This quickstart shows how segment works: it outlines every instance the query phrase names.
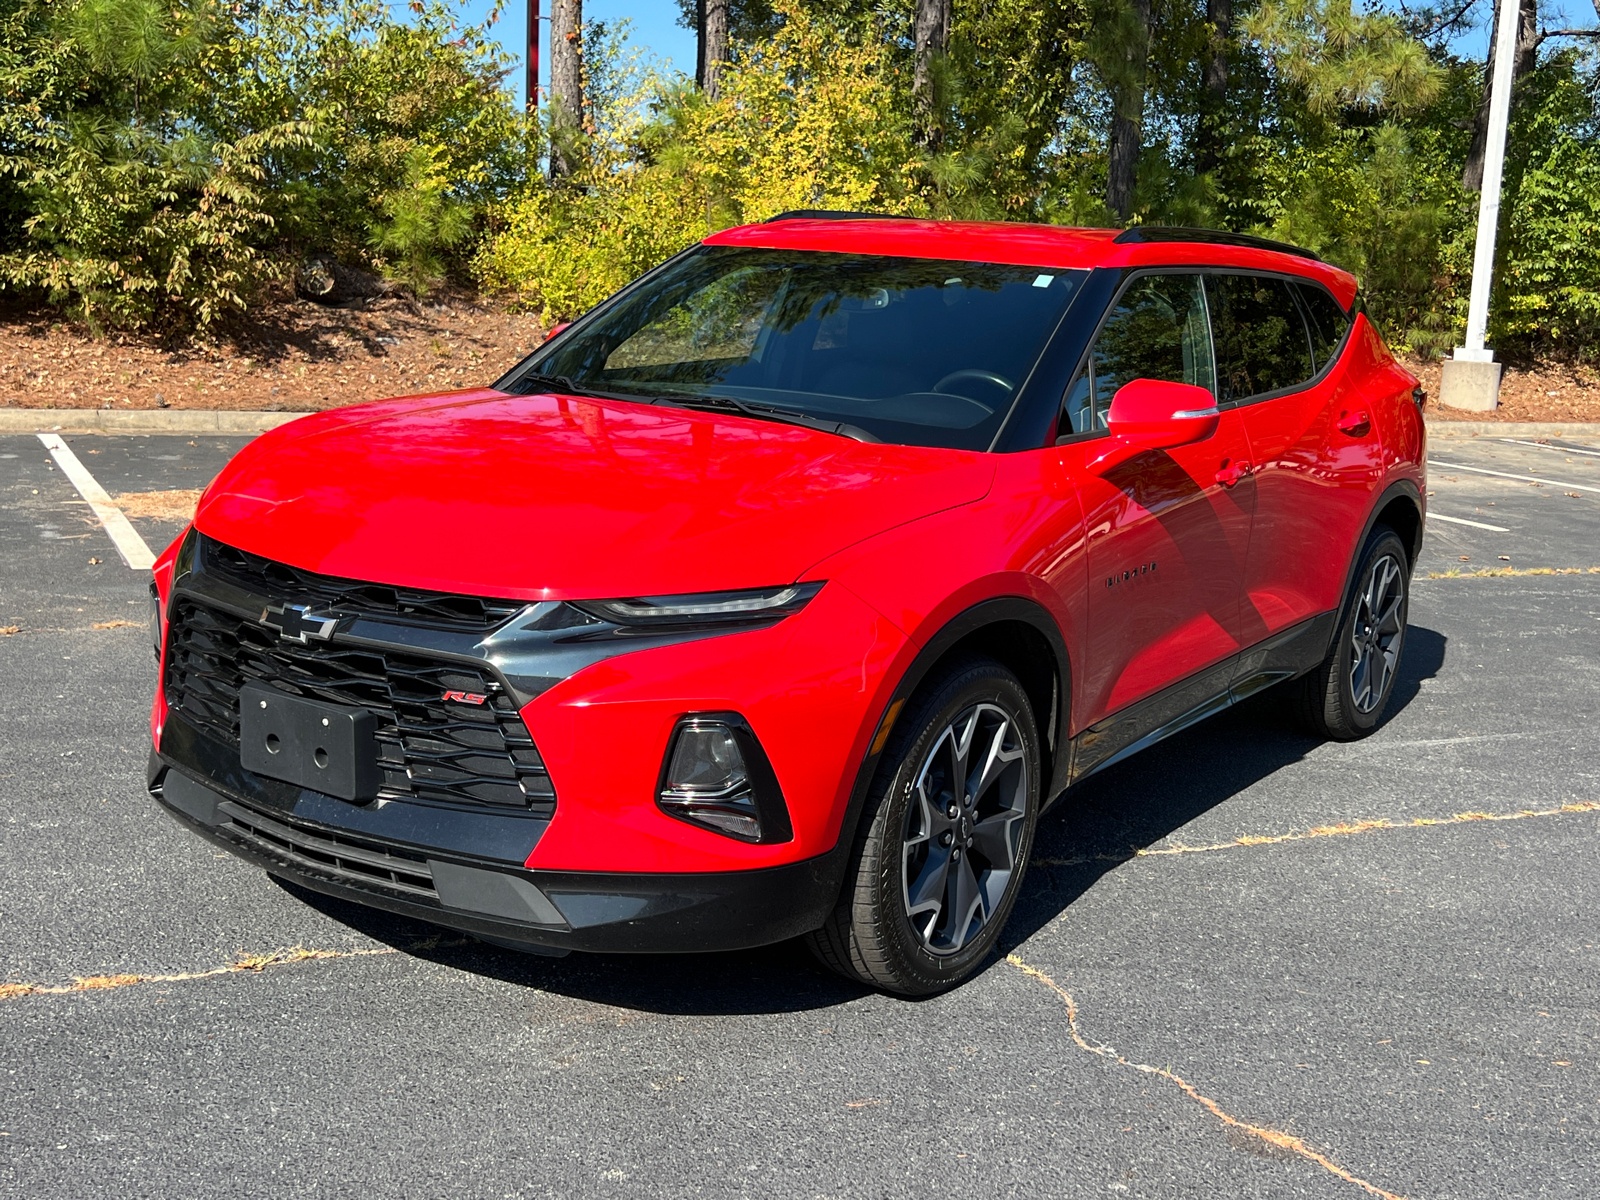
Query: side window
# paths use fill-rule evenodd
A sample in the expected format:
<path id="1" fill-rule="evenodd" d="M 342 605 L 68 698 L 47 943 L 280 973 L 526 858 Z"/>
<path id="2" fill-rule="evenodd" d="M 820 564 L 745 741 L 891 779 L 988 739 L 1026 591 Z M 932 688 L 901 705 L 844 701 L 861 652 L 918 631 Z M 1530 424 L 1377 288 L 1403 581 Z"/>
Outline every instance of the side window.
<path id="1" fill-rule="evenodd" d="M 1315 375 L 1307 327 L 1287 283 L 1278 278 L 1221 274 L 1206 276 L 1213 327 L 1221 403 L 1234 402 L 1296 386 Z"/>
<path id="2" fill-rule="evenodd" d="M 1131 380 L 1141 378 L 1188 383 L 1216 391 L 1204 291 L 1199 274 L 1138 277 L 1122 295 L 1095 342 L 1087 370 L 1076 379 L 1064 400 L 1063 431 L 1081 432 L 1104 427 L 1107 410 L 1116 391 Z"/>
<path id="3" fill-rule="evenodd" d="M 1295 285 L 1304 306 L 1309 327 L 1316 370 L 1321 371 L 1335 354 L 1350 324 L 1350 319 L 1328 292 L 1316 284 L 1302 282 Z"/>

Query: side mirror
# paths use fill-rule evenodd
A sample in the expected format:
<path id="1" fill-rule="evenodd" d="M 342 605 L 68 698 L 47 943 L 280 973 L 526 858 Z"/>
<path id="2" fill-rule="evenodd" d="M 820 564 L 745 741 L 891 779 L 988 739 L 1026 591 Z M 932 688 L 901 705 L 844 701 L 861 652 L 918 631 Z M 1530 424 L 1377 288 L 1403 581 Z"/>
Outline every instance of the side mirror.
<path id="1" fill-rule="evenodd" d="M 542 340 L 541 344 L 548 342 L 557 336 L 570 326 L 571 322 L 561 322 L 551 327 Z"/>
<path id="2" fill-rule="evenodd" d="M 1219 413 L 1214 396 L 1208 389 L 1188 384 L 1135 378 L 1115 392 L 1107 416 L 1107 426 L 1114 439 L 1142 449 L 1166 449 L 1198 442 L 1212 436 L 1219 425 Z"/>

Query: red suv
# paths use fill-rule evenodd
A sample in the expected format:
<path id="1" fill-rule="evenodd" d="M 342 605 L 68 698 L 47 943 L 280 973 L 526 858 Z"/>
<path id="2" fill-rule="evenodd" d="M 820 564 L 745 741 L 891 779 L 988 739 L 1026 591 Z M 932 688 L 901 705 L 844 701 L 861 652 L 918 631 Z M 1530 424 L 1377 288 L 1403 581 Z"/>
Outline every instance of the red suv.
<path id="1" fill-rule="evenodd" d="M 193 525 L 155 565 L 157 657 L 150 790 L 181 822 L 230 851 L 301 885 L 532 951 L 680 952 L 748 947 L 803 935 L 827 966 L 906 995 L 947 988 L 985 961 L 1016 899 L 1041 811 L 1079 780 L 1261 689 L 1278 686 L 1322 736 L 1350 740 L 1374 728 L 1394 684 L 1424 513 L 1421 395 L 1362 313 L 1353 277 L 1298 249 L 1243 236 L 1151 227 L 1112 231 L 798 213 L 720 233 L 663 264 L 561 331 L 492 387 L 346 408 L 300 419 L 252 442 L 206 491 Z"/>

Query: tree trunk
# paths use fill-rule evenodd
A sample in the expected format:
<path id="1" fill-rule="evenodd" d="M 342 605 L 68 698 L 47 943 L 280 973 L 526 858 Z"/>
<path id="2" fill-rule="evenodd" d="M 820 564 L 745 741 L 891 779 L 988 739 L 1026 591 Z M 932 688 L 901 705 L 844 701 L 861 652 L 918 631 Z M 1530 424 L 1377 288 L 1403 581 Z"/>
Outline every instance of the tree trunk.
<path id="1" fill-rule="evenodd" d="M 1197 167 L 1202 174 L 1214 171 L 1220 163 L 1227 109 L 1227 95 L 1230 65 L 1228 56 L 1232 21 L 1232 0 L 1207 0 L 1207 19 L 1211 31 L 1204 58 L 1202 107 L 1198 130 Z"/>
<path id="2" fill-rule="evenodd" d="M 706 82 L 706 0 L 696 0 L 695 7 L 696 57 L 695 79 L 697 87 L 704 89 Z"/>
<path id="3" fill-rule="evenodd" d="M 551 53 L 550 76 L 551 126 L 550 172 L 552 179 L 566 178 L 576 169 L 578 140 L 581 134 L 584 109 L 581 52 L 582 0 L 553 0 L 551 15 Z"/>
<path id="4" fill-rule="evenodd" d="M 939 141 L 937 102 L 934 92 L 933 62 L 944 53 L 948 44 L 951 20 L 951 0 L 916 0 L 914 20 L 915 54 L 913 97 L 918 143 L 925 148 L 935 147 Z"/>
<path id="5" fill-rule="evenodd" d="M 1125 221 L 1132 212 L 1137 164 L 1142 148 L 1142 125 L 1153 0 L 1130 0 L 1128 10 L 1132 20 L 1112 89 L 1113 115 L 1108 151 L 1107 205 L 1119 219 Z"/>
<path id="6" fill-rule="evenodd" d="M 700 83 L 708 99 L 715 100 L 719 93 L 719 82 L 721 71 L 728 58 L 729 22 L 729 0 L 700 0 L 703 14 L 703 27 L 699 56 L 701 62 Z"/>
<path id="7" fill-rule="evenodd" d="M 1496 48 L 1495 32 L 1498 28 L 1501 0 L 1496 0 L 1493 11 L 1489 48 L 1482 101 L 1474 122 L 1472 139 L 1463 175 L 1463 186 L 1474 193 L 1482 189 Z M 1536 66 L 1539 39 L 1537 30 L 1538 14 L 1537 0 L 1521 0 L 1512 75 L 1512 97 L 1514 102 L 1518 83 Z"/>

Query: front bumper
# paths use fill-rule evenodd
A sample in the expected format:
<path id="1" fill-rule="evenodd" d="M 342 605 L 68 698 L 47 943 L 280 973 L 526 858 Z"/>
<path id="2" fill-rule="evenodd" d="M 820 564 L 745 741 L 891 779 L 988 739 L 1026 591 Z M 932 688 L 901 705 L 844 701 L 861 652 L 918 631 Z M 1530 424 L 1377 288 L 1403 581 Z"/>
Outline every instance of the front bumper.
<path id="1" fill-rule="evenodd" d="M 710 873 L 616 873 L 527 870 L 510 862 L 394 840 L 336 821 L 341 811 L 360 811 L 305 791 L 287 809 L 256 794 L 249 797 L 152 752 L 149 791 L 179 823 L 226 850 L 272 874 L 321 893 L 537 952 L 678 953 L 743 949 L 785 940 L 821 926 L 838 893 L 841 863 L 835 853 L 777 867 Z M 461 846 L 483 837 L 469 827 L 437 840 Z"/>

